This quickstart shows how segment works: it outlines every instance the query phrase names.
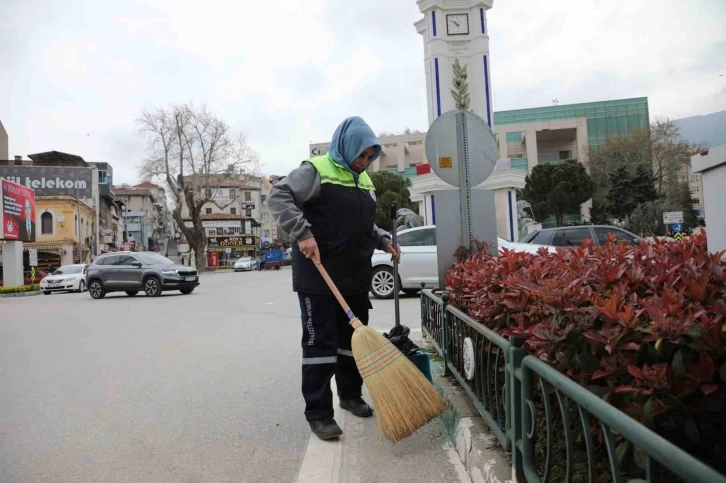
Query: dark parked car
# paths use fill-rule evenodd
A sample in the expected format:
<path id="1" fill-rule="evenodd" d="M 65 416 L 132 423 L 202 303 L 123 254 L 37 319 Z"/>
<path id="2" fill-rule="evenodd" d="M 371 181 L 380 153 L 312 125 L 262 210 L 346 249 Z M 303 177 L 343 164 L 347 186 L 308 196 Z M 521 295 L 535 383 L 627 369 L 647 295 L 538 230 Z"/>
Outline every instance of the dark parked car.
<path id="1" fill-rule="evenodd" d="M 646 240 L 619 227 L 603 225 L 584 225 L 582 226 L 573 226 L 542 229 L 532 233 L 523 239 L 522 242 L 527 243 L 560 247 L 579 247 L 584 239 L 589 238 L 593 239 L 595 245 L 602 245 L 606 243 L 607 235 L 611 233 L 615 234 L 618 241 L 636 244 Z"/>
<path id="2" fill-rule="evenodd" d="M 114 252 L 98 257 L 88 269 L 86 283 L 90 296 L 95 299 L 103 298 L 109 292 L 124 292 L 130 296 L 136 296 L 141 289 L 149 297 L 159 297 L 163 291 L 173 291 L 178 290 L 183 294 L 190 294 L 200 284 L 197 269 L 180 265 L 157 253 L 151 252 Z"/>

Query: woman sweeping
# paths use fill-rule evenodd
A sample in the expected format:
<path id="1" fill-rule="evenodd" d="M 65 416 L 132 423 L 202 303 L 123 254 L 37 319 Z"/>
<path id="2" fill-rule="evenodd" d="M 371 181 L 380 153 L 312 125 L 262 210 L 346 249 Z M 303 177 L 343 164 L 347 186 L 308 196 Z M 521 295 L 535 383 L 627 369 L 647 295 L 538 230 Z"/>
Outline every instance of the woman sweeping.
<path id="1" fill-rule="evenodd" d="M 268 206 L 276 222 L 293 240 L 292 253 L 293 287 L 299 298 L 302 322 L 302 390 L 305 401 L 305 415 L 313 433 L 323 440 L 341 436 L 342 431 L 335 421 L 330 382 L 334 375 L 341 407 L 359 417 L 372 416 L 372 409 L 362 398 L 362 380 L 351 351 L 351 337 L 353 332 L 348 319 L 315 266 L 314 261 L 321 262 L 354 312 L 363 323 L 367 325 L 370 305 L 368 294 L 372 274 L 371 257 L 376 248 L 387 251 L 400 260 L 400 249 L 394 247 L 389 234 L 376 226 L 374 222 L 376 204 L 373 183 L 365 170 L 380 154 L 382 148 L 370 127 L 360 117 L 351 117 L 342 122 L 334 133 L 328 154 L 306 160 L 281 182 L 273 186 L 268 197 Z"/>

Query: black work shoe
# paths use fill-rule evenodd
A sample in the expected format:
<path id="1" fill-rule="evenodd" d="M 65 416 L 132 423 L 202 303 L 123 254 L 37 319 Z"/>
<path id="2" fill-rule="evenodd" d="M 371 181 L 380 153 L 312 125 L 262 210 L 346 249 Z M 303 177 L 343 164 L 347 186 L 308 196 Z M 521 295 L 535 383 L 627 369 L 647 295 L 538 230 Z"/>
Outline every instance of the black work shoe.
<path id="1" fill-rule="evenodd" d="M 309 421 L 310 427 L 313 433 L 323 440 L 333 439 L 341 436 L 343 432 L 333 418 L 326 419 Z"/>
<path id="2" fill-rule="evenodd" d="M 341 408 L 349 411 L 355 415 L 362 418 L 366 418 L 372 416 L 373 412 L 372 408 L 361 398 L 347 399 L 340 399 L 340 406 Z"/>

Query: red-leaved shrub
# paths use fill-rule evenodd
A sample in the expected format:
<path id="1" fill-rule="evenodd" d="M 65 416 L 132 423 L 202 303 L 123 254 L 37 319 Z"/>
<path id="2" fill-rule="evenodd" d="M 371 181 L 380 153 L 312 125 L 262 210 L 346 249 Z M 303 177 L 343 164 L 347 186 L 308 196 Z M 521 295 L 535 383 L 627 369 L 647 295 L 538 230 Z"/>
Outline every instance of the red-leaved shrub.
<path id="1" fill-rule="evenodd" d="M 456 264 L 448 273 L 446 282 L 451 303 L 479 322 L 504 335 L 525 338 L 525 350 L 546 362 L 719 471 L 726 473 L 726 341 L 726 262 L 721 254 L 708 254 L 704 235 L 677 242 L 642 243 L 638 246 L 616 243 L 612 238 L 607 245 L 596 247 L 587 242 L 580 248 L 548 253 L 544 248 L 536 255 L 505 250 L 497 257 L 488 256 L 485 251 Z"/>

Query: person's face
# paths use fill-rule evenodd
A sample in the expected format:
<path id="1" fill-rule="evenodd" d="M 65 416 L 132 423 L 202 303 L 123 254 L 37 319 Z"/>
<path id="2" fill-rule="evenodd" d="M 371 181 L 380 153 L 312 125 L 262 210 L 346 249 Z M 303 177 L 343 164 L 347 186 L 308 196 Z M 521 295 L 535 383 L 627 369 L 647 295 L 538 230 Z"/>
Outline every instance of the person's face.
<path id="1" fill-rule="evenodd" d="M 356 159 L 350 165 L 353 170 L 359 173 L 365 170 L 369 166 L 372 161 L 376 151 L 375 147 L 369 147 Z"/>

